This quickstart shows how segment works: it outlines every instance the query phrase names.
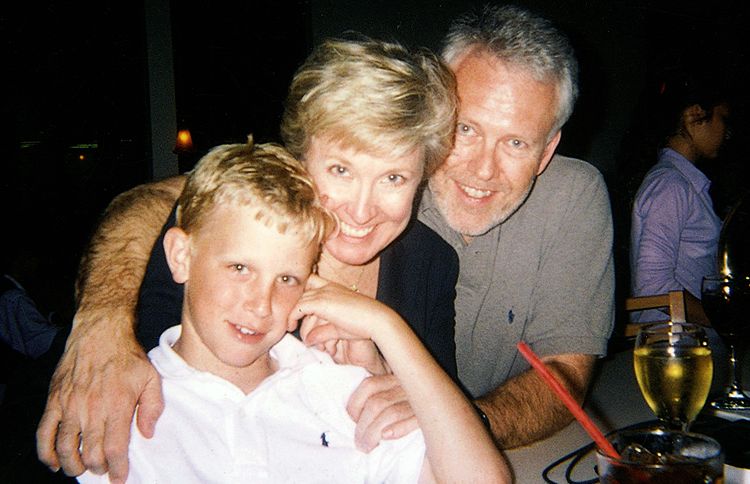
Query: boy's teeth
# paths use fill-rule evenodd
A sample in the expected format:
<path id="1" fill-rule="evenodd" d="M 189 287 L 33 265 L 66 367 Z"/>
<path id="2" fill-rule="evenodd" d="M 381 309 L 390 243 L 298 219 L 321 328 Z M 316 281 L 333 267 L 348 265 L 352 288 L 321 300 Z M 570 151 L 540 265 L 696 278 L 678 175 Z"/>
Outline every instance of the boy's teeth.
<path id="1" fill-rule="evenodd" d="M 237 325 L 236 326 L 237 330 L 241 332 L 243 334 L 252 335 L 256 334 L 256 332 L 244 327 Z"/>

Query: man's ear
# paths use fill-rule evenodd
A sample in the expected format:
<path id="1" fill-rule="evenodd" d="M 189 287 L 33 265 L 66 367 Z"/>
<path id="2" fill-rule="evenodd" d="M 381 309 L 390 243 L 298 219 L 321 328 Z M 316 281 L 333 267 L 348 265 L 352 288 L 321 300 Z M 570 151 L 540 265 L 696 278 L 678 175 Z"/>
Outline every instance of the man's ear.
<path id="1" fill-rule="evenodd" d="M 558 130 L 555 134 L 550 140 L 544 149 L 542 156 L 542 160 L 537 170 L 536 176 L 541 174 L 545 170 L 554 154 L 556 148 L 561 138 L 561 130 Z"/>
<path id="2" fill-rule="evenodd" d="M 163 243 L 166 256 L 174 281 L 178 283 L 185 283 L 188 279 L 190 260 L 190 236 L 180 228 L 176 227 L 172 227 L 166 232 Z"/>

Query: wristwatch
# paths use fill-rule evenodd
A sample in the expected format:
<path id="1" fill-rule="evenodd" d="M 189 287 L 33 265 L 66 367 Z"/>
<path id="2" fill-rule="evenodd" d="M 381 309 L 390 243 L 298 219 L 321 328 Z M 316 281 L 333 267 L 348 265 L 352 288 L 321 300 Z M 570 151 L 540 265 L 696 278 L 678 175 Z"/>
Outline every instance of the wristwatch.
<path id="1" fill-rule="evenodd" d="M 479 406 L 472 402 L 472 404 L 477 414 L 485 427 L 490 434 L 492 434 L 491 424 L 489 419 L 485 413 Z"/>

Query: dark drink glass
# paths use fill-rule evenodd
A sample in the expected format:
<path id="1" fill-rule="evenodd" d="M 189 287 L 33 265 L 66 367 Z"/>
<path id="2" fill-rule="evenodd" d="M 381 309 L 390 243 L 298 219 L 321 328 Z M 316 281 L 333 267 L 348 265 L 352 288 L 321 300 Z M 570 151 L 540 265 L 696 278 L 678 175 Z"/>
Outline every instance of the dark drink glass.
<path id="1" fill-rule="evenodd" d="M 724 456 L 720 445 L 716 440 L 701 434 L 661 429 L 620 430 L 607 437 L 623 458 L 619 459 L 607 456 L 597 450 L 597 470 L 601 484 L 621 484 L 664 483 L 697 484 L 722 483 Z"/>
<path id="2" fill-rule="evenodd" d="M 745 340 L 750 331 L 750 278 L 719 274 L 703 278 L 701 300 L 702 306 L 712 325 L 728 346 L 730 355 L 730 374 L 729 383 L 723 394 L 709 403 L 713 408 L 725 410 L 733 410 L 750 409 L 750 398 L 745 395 L 740 380 L 740 366 L 737 357 L 739 353 L 737 346 Z"/>

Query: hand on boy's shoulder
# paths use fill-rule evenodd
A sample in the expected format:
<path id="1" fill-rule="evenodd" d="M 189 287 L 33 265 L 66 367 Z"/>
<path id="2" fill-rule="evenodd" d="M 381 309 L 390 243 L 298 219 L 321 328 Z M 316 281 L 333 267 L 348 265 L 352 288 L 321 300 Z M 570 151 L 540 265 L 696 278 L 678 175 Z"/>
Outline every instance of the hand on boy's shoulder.
<path id="1" fill-rule="evenodd" d="M 418 429 L 418 422 L 404 390 L 397 378 L 393 375 L 382 375 L 366 378 L 352 394 L 347 405 L 347 411 L 356 423 L 355 440 L 358 449 L 368 452 L 377 447 L 382 440 L 398 439 Z"/>

